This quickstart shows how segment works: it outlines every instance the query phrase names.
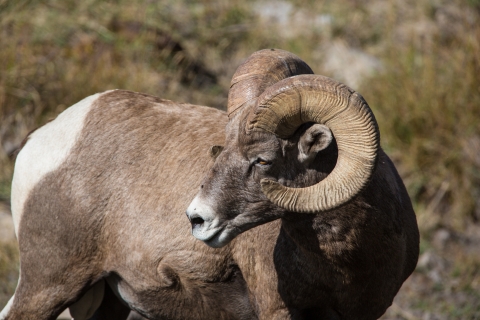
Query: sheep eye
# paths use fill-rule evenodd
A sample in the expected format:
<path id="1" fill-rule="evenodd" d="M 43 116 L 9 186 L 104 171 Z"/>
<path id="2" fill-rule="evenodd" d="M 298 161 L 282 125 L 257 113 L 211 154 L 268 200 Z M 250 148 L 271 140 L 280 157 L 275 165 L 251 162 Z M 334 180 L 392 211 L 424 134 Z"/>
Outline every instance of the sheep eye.
<path id="1" fill-rule="evenodd" d="M 257 164 L 264 166 L 271 165 L 272 163 L 271 161 L 267 161 L 260 158 L 259 157 L 256 161 Z"/>

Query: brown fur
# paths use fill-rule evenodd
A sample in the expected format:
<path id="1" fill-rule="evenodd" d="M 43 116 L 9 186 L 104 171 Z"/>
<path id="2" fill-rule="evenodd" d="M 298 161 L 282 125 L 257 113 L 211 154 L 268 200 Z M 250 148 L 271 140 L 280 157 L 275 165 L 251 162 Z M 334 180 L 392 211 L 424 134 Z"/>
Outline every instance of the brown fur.
<path id="1" fill-rule="evenodd" d="M 223 164 L 236 162 L 239 156 L 227 151 L 243 137 L 236 129 L 228 129 L 226 148 L 214 162 L 209 153 L 211 145 L 225 145 L 226 113 L 210 108 L 175 103 L 146 95 L 124 91 L 115 91 L 102 95 L 88 115 L 80 138 L 62 166 L 45 177 L 29 195 L 19 229 L 21 264 L 21 278 L 8 319 L 53 319 L 67 306 L 78 299 L 95 282 L 103 277 L 131 308 L 149 319 L 316 319 L 324 318 L 371 319 L 380 316 L 389 305 L 404 279 L 413 271 L 418 253 L 418 232 L 411 204 L 402 183 L 388 157 L 381 152 L 378 166 L 371 183 L 354 201 L 339 209 L 315 215 L 288 213 L 266 202 L 248 203 L 248 197 L 257 197 L 250 193 L 237 196 L 244 190 L 255 190 L 258 178 L 244 180 Z M 236 199 L 238 208 L 250 204 L 254 213 L 259 212 L 263 224 L 244 232 L 222 249 L 213 249 L 192 237 L 185 211 L 201 185 L 212 192 L 223 191 L 219 199 L 228 199 L 222 205 L 228 206 Z M 315 175 L 304 174 L 300 181 L 286 177 L 287 184 L 308 184 L 322 178 L 331 169 L 331 163 L 321 163 L 311 170 Z M 223 172 L 230 176 L 234 183 L 227 179 L 212 189 L 210 182 Z M 272 144 L 284 150 L 289 149 L 289 141 L 272 140 Z M 336 150 L 332 147 L 324 153 L 327 159 L 334 159 Z M 224 211 L 235 216 L 239 208 Z"/>
<path id="2" fill-rule="evenodd" d="M 225 148 L 204 181 L 199 195 L 209 206 L 224 229 L 219 234 L 230 232 L 229 237 L 239 236 L 234 240 L 233 256 L 241 269 L 254 300 L 259 317 L 263 319 L 320 319 L 324 318 L 343 319 L 378 319 L 390 305 L 405 279 L 413 272 L 418 258 L 419 235 L 414 212 L 402 182 L 390 160 L 383 151 L 379 150 L 378 163 L 369 185 L 358 195 L 348 203 L 336 209 L 315 214 L 304 214 L 287 211 L 272 204 L 263 193 L 260 187 L 260 180 L 267 178 L 295 188 L 310 186 L 325 178 L 335 168 L 337 153 L 336 141 L 316 154 L 314 163 L 298 161 L 299 144 L 312 124 L 306 124 L 300 127 L 292 137 L 281 139 L 270 133 L 258 132 L 247 133 L 245 129 L 249 111 L 247 107 L 229 121 L 227 128 L 227 138 Z M 254 161 L 258 157 L 269 161 L 271 165 L 263 166 Z M 281 229 L 270 232 L 272 224 Z M 276 219 L 282 219 L 275 223 L 263 224 Z"/>
<path id="3" fill-rule="evenodd" d="M 184 213 L 206 171 L 213 163 L 208 153 L 211 145 L 224 143 L 223 129 L 228 118 L 224 112 L 209 108 L 175 103 L 146 95 L 123 91 L 115 91 L 104 95 L 98 100 L 86 120 L 82 134 L 65 163 L 57 170 L 48 174 L 34 189 L 26 203 L 19 230 L 19 239 L 21 259 L 21 279 L 9 319 L 53 319 L 69 304 L 79 298 L 94 282 L 103 277 L 118 286 L 121 293 L 127 297 L 131 308 L 152 319 L 164 317 L 171 319 L 251 319 L 247 290 L 242 275 L 227 249 L 217 250 L 209 248 L 191 236 L 189 223 Z"/>

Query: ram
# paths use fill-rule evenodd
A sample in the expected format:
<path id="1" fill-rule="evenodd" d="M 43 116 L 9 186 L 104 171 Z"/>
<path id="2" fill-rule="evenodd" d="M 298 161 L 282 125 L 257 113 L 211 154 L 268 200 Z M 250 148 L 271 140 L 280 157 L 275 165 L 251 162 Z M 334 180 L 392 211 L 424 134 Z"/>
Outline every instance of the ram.
<path id="1" fill-rule="evenodd" d="M 75 319 L 87 319 L 106 303 L 102 298 L 109 289 L 132 310 L 149 319 L 377 319 L 389 307 L 402 284 L 415 267 L 418 256 L 419 238 L 415 215 L 409 197 L 392 163 L 379 146 L 380 138 L 374 115 L 359 94 L 334 80 L 314 74 L 304 62 L 291 53 L 273 49 L 256 52 L 238 68 L 232 80 L 227 113 L 210 108 L 177 103 L 142 94 L 117 90 L 92 96 L 67 109 L 54 120 L 32 133 L 17 157 L 12 188 L 12 210 L 19 242 L 21 263 L 20 278 L 15 294 L 0 316 L 6 319 L 53 319 L 68 306 Z"/>

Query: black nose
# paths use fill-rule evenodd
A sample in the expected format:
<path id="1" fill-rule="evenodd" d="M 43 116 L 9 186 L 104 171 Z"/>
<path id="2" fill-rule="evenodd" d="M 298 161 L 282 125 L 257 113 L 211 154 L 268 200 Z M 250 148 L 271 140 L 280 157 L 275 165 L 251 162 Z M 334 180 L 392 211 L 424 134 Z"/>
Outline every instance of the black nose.
<path id="1" fill-rule="evenodd" d="M 202 226 L 205 221 L 200 217 L 196 216 L 198 217 L 191 218 L 190 221 L 192 225 L 192 228 L 194 228 Z"/>

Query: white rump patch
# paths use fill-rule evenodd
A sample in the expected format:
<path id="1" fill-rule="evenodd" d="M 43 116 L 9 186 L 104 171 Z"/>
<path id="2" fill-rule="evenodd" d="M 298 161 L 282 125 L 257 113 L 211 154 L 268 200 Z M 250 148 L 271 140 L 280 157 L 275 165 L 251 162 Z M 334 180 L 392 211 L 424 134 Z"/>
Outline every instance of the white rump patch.
<path id="1" fill-rule="evenodd" d="M 10 300 L 9 300 L 7 304 L 2 311 L 1 313 L 0 311 L 0 320 L 4 320 L 8 314 L 10 309 L 13 303 L 14 297 L 13 295 Z"/>
<path id="2" fill-rule="evenodd" d="M 18 239 L 18 231 L 25 204 L 31 191 L 40 180 L 46 175 L 61 166 L 66 159 L 78 139 L 83 128 L 86 116 L 91 109 L 92 104 L 106 92 L 90 96 L 82 100 L 64 111 L 54 120 L 41 127 L 31 134 L 27 142 L 18 155 L 16 160 L 13 178 L 11 196 L 11 206 L 13 219 L 15 228 L 15 232 Z"/>

